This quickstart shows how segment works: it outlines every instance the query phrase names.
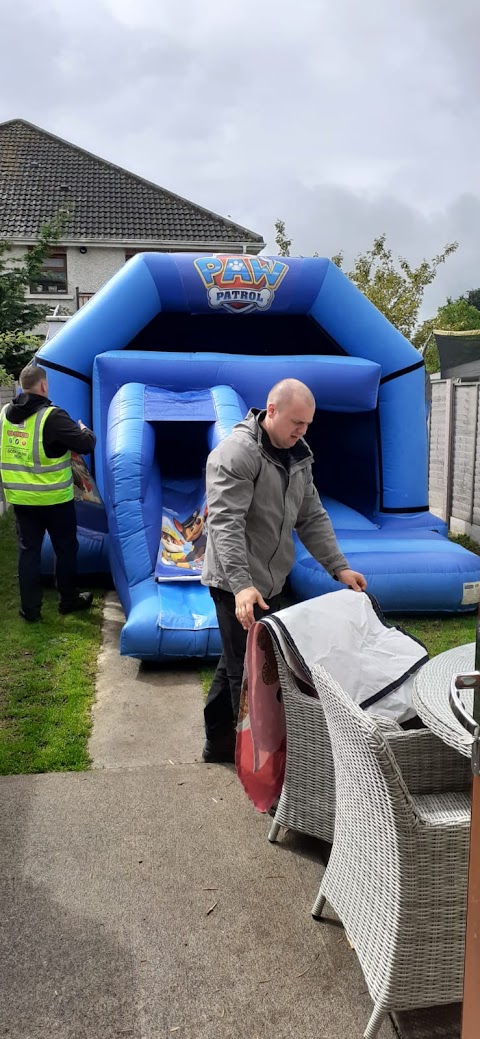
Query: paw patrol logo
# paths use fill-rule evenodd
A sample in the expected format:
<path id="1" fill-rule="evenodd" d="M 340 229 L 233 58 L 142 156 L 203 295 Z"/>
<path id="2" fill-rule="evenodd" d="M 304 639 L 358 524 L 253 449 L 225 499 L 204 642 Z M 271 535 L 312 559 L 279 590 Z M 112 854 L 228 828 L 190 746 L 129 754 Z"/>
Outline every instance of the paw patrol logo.
<path id="1" fill-rule="evenodd" d="M 223 309 L 233 313 L 248 313 L 256 310 L 263 311 L 268 309 L 274 300 L 275 292 L 288 271 L 288 266 L 280 261 L 258 257 L 219 255 L 199 258 L 193 262 L 207 291 L 209 306 L 215 309 Z"/>

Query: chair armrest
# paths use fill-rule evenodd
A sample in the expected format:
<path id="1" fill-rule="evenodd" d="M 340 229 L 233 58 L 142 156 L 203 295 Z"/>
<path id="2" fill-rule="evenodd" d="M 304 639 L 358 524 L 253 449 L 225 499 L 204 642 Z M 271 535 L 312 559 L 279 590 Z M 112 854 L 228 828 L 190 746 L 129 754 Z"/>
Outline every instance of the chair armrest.
<path id="1" fill-rule="evenodd" d="M 470 789 L 472 776 L 470 760 L 449 746 L 427 729 L 383 733 L 394 755 L 408 790 L 413 794 L 439 793 L 445 791 L 466 791 Z"/>
<path id="2" fill-rule="evenodd" d="M 373 717 L 376 724 L 386 738 L 388 738 L 391 733 L 403 733 L 404 731 L 396 720 L 385 718 L 384 716 L 374 715 Z"/>

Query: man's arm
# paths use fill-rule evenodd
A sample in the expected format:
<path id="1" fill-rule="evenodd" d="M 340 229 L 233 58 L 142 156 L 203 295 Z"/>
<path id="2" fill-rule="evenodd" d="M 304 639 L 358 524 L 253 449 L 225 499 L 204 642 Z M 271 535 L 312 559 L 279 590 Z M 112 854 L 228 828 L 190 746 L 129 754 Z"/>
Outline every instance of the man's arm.
<path id="1" fill-rule="evenodd" d="M 311 554 L 327 571 L 333 577 L 337 577 L 339 571 L 349 569 L 349 565 L 338 545 L 333 527 L 327 512 L 321 502 L 310 472 L 302 505 L 298 515 L 295 529 L 302 542 Z"/>
<path id="2" fill-rule="evenodd" d="M 208 515 L 208 537 L 212 540 L 214 549 L 234 595 L 253 584 L 248 565 L 245 532 L 246 518 L 254 492 L 255 471 L 250 458 L 239 449 L 235 450 L 235 458 L 223 456 L 223 452 L 217 449 L 208 457 L 206 469 L 206 480 Z"/>
<path id="3" fill-rule="evenodd" d="M 310 471 L 303 503 L 297 519 L 296 530 L 304 545 L 313 556 L 331 575 L 342 583 L 356 591 L 362 591 L 366 589 L 367 583 L 363 574 L 351 570 L 347 561 L 341 552 L 329 517 L 321 502 Z"/>
<path id="4" fill-rule="evenodd" d="M 207 461 L 206 476 L 209 536 L 212 540 L 214 549 L 235 599 L 235 611 L 237 619 L 246 631 L 254 622 L 254 607 L 256 603 L 266 611 L 268 607 L 258 589 L 253 585 L 248 563 L 245 534 L 246 518 L 252 500 L 257 473 L 250 453 L 244 453 L 237 447 L 234 459 L 221 457 L 222 451 L 214 452 Z"/>
<path id="5" fill-rule="evenodd" d="M 96 442 L 96 435 L 81 422 L 75 423 L 63 409 L 55 408 L 47 417 L 44 428 L 44 444 L 46 448 L 52 444 L 59 443 L 67 450 L 72 450 L 80 454 L 90 454 L 94 449 Z"/>

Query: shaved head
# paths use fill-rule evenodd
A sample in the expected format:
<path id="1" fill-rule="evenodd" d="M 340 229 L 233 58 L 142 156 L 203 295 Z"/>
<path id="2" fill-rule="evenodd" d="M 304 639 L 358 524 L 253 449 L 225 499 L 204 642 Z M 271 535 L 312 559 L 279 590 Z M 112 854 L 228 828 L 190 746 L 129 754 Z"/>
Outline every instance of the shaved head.
<path id="1" fill-rule="evenodd" d="M 307 405 L 315 408 L 315 399 L 312 393 L 306 384 L 294 378 L 288 378 L 280 381 L 273 386 L 268 395 L 267 406 L 271 403 L 275 404 L 278 409 L 282 409 L 286 405 L 290 404 L 295 399 L 300 400 Z"/>
<path id="2" fill-rule="evenodd" d="M 287 449 L 292 448 L 305 434 L 314 417 L 316 404 L 313 394 L 305 384 L 293 377 L 279 381 L 270 391 L 267 401 L 265 417 L 262 422 L 262 426 L 268 434 L 273 445 L 278 448 Z"/>

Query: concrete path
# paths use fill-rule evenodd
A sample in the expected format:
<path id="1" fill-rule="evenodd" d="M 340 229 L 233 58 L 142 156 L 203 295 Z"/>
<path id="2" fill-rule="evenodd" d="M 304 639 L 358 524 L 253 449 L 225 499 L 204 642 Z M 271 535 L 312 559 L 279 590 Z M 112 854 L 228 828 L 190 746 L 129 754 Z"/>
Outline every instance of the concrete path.
<path id="1" fill-rule="evenodd" d="M 124 621 L 123 612 L 117 598 L 110 594 L 105 605 L 103 643 L 98 662 L 97 697 L 93 712 L 93 732 L 89 747 L 94 768 L 137 768 L 168 763 L 193 762 L 200 759 L 203 742 L 202 708 L 203 702 L 197 664 L 185 664 L 180 668 L 148 668 L 129 658 L 121 658 L 118 651 L 120 630 Z"/>
<path id="2" fill-rule="evenodd" d="M 309 912 L 324 867 L 319 843 L 288 832 L 277 846 L 267 843 L 268 818 L 256 813 L 238 783 L 233 767 L 207 766 L 198 761 L 202 746 L 201 693 L 198 676 L 192 669 L 148 671 L 118 656 L 119 608 L 109 596 L 91 746 L 95 766 L 90 773 L 0 778 L 0 917 L 1 921 L 0 1036 L 9 1039 L 250 1039 L 360 1039 L 372 1007 L 358 962 L 339 925 L 313 922 Z M 385 1022 L 379 1039 L 458 1039 L 458 1008 Z"/>

